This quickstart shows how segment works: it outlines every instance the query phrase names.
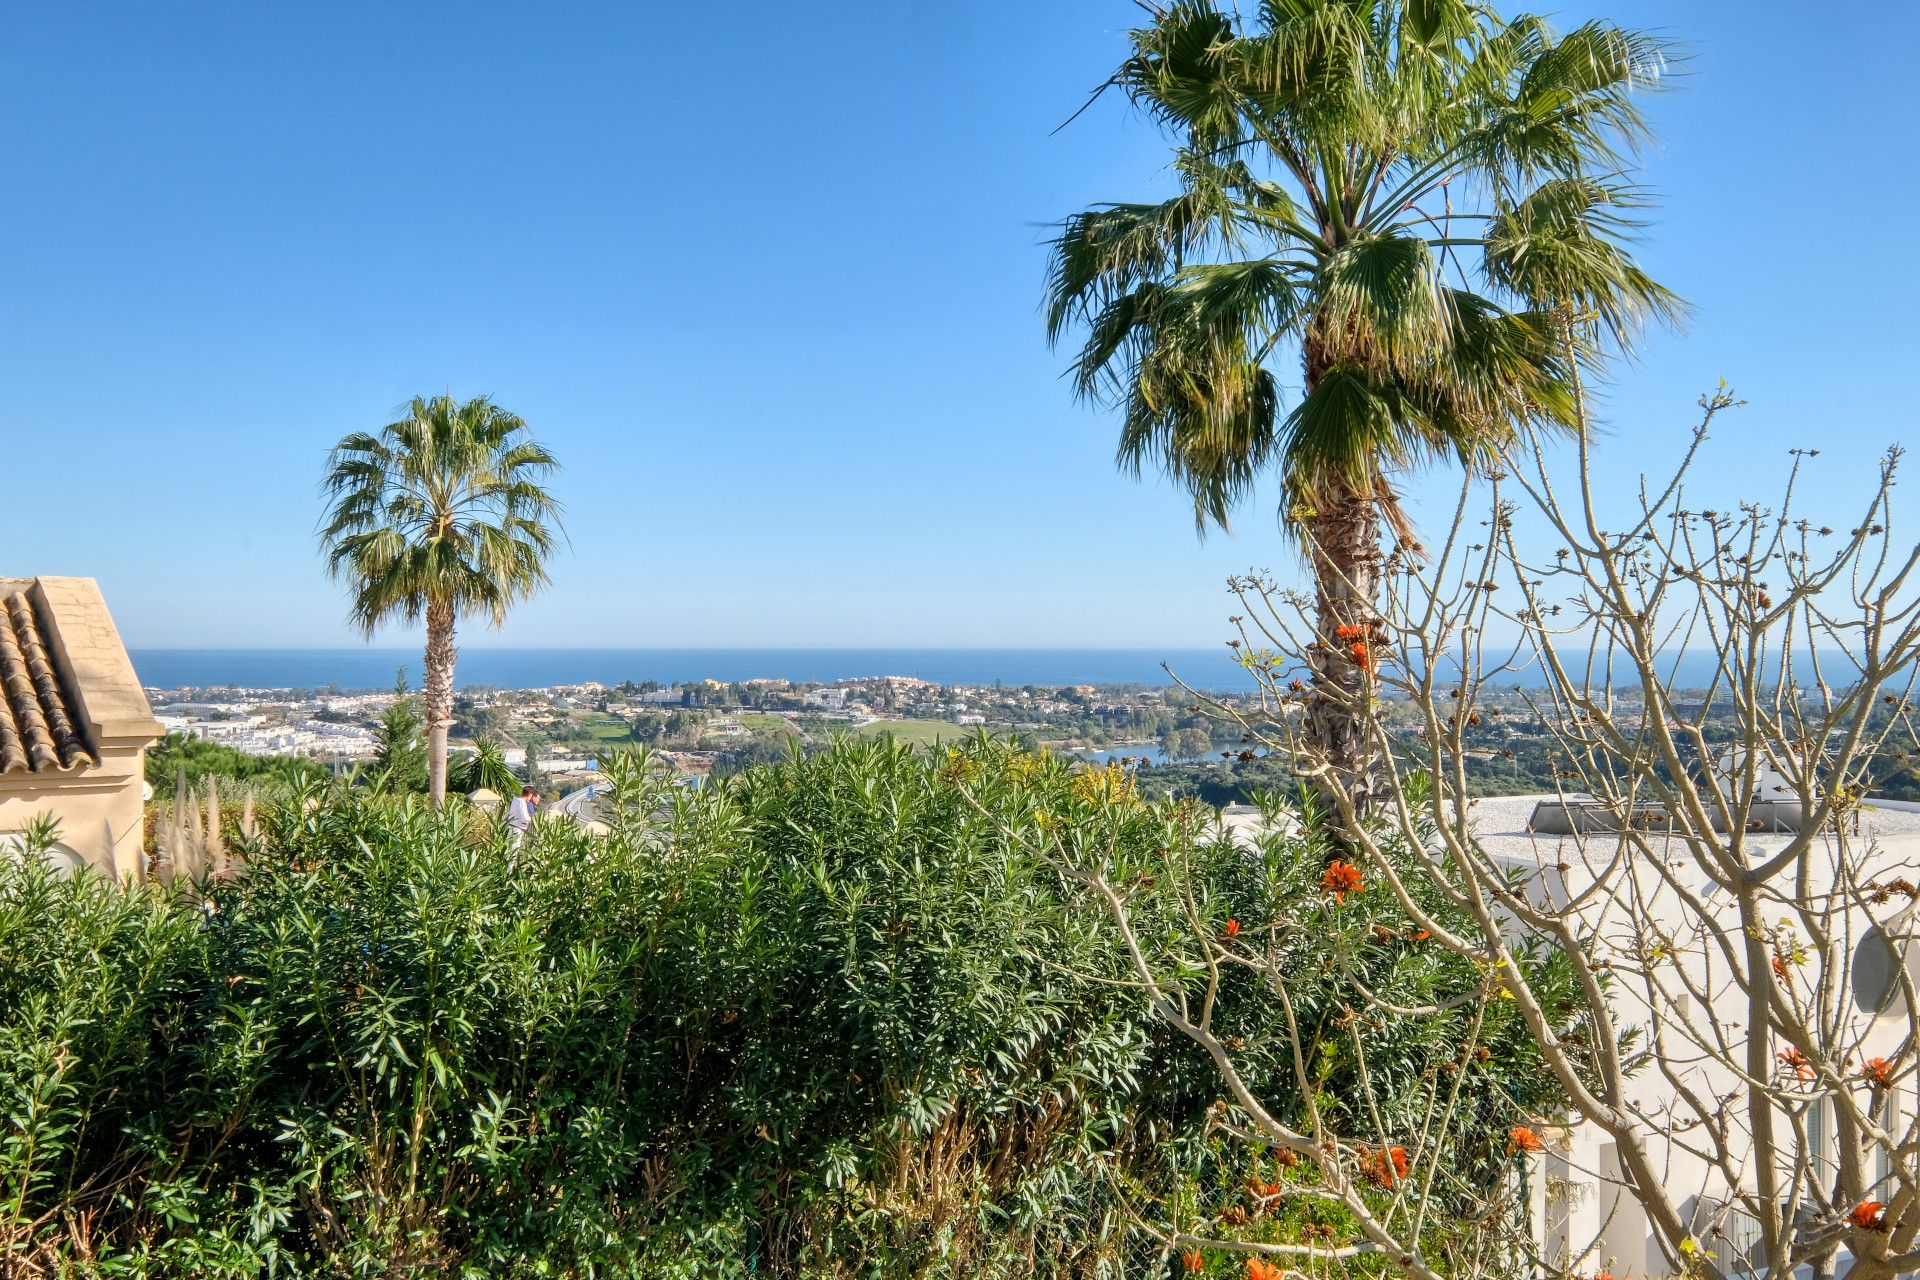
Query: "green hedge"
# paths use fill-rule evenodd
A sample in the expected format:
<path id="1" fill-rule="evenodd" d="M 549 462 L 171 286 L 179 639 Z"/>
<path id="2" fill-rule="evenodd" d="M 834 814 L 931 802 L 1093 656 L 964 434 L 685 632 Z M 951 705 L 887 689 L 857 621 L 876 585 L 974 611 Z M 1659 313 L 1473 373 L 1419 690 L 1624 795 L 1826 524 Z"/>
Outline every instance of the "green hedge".
<path id="1" fill-rule="evenodd" d="M 228 884 L 127 891 L 29 868 L 0 870 L 0 1273 L 168 1276 L 1054 1276 L 1163 1274 L 1167 1252 L 1134 1221 L 1205 1220 L 1235 1199 L 1261 1154 L 1225 1143 L 1204 1121 L 1221 1089 L 1206 1059 L 1147 1015 L 1104 920 L 1033 849 L 1063 838 L 1129 881 L 1154 954 L 1178 971 L 1198 924 L 1287 922 L 1284 962 L 1321 1103 L 1359 1128 L 1370 1108 L 1409 1128 L 1469 1037 L 1489 1048 L 1459 1092 L 1472 1124 L 1445 1153 L 1451 1196 L 1506 1177 L 1506 1125 L 1552 1106 L 1542 1075 L 1478 973 L 1407 941 L 1382 893 L 1336 905 L 1314 889 L 1327 854 L 1313 839 L 1269 838 L 1253 853 L 1209 836 L 1207 810 L 1137 801 L 1126 778 L 988 744 L 922 755 L 886 742 L 848 742 L 815 756 L 686 792 L 631 759 L 615 763 L 611 835 L 548 826 L 522 851 L 473 821 L 315 781 L 269 812 L 244 876 Z M 1274 1002 L 1251 975 L 1232 974 L 1220 1002 L 1257 1082 L 1284 1115 L 1302 1106 Z M 1354 1026 L 1340 1017 L 1352 972 L 1404 1003 L 1465 993 L 1444 1015 Z M 1248 1228 L 1273 1233 L 1314 1225 L 1297 1216 Z"/>

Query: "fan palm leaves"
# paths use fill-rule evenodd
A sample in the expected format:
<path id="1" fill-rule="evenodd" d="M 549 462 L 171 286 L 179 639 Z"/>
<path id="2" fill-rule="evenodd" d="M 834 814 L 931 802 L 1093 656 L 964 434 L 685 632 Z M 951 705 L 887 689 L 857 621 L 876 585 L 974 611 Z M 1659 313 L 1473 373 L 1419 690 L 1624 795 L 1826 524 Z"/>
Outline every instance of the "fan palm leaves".
<path id="1" fill-rule="evenodd" d="M 1353 716 L 1377 657 L 1375 601 L 1385 529 L 1411 553 L 1419 543 L 1393 488 L 1396 475 L 1438 461 L 1478 468 L 1520 430 L 1572 431 L 1575 366 L 1679 313 L 1681 304 L 1637 264 L 1629 248 L 1643 196 L 1623 175 L 1647 132 L 1637 96 L 1660 81 L 1669 55 L 1655 38 L 1599 21 L 1557 33 L 1540 17 L 1504 18 L 1469 0 L 1264 0 L 1245 18 L 1208 0 L 1149 2 L 1150 22 L 1132 33 L 1132 52 L 1108 83 L 1173 136 L 1175 193 L 1160 202 L 1102 205 L 1066 219 L 1052 243 L 1047 318 L 1051 342 L 1080 335 L 1070 374 L 1078 394 L 1120 410 L 1119 465 L 1162 470 L 1190 492 L 1197 527 L 1223 525 L 1265 474 L 1281 481 L 1283 527 L 1302 546 L 1319 598 L 1308 713 L 1330 783 L 1363 807 L 1373 780 Z"/>
<path id="2" fill-rule="evenodd" d="M 430 794 L 434 805 L 443 804 L 447 780 L 447 737 L 453 702 L 456 618 L 477 617 L 500 626 L 511 606 L 548 584 L 547 566 L 559 535 L 559 505 L 543 484 L 558 465 L 547 448 L 530 438 L 524 421 L 482 397 L 461 402 L 445 395 L 411 401 L 396 420 L 374 433 L 348 434 L 333 450 L 323 488 L 329 503 L 320 534 L 330 573 L 350 587 L 351 620 L 369 636 L 387 622 L 426 623 L 424 709 L 428 727 Z"/>

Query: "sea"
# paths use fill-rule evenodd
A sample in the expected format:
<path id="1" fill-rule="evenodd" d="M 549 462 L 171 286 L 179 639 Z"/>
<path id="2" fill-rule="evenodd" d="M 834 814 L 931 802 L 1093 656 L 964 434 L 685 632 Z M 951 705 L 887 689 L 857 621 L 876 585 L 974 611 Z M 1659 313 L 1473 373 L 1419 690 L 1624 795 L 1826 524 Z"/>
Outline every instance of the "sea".
<path id="1" fill-rule="evenodd" d="M 462 649 L 456 663 L 457 684 L 517 688 L 652 680 L 664 685 L 708 679 L 729 683 L 761 678 L 817 683 L 876 676 L 909 676 L 944 685 L 1019 685 L 1128 684 L 1165 687 L 1178 679 L 1197 689 L 1226 692 L 1252 689 L 1252 679 L 1223 645 L 1220 649 L 756 648 Z M 404 668 L 409 685 L 420 683 L 422 656 L 418 649 L 367 648 L 342 649 L 134 649 L 129 652 L 142 684 L 155 689 L 235 687 L 239 688 L 375 690 L 392 688 L 397 670 Z"/>
<path id="2" fill-rule="evenodd" d="M 880 676 L 910 676 L 943 685 L 1024 685 L 1127 684 L 1154 687 L 1183 683 L 1197 690 L 1226 693 L 1252 690 L 1254 681 L 1228 648 L 1213 649 L 1079 648 L 474 648 L 461 650 L 456 667 L 457 684 L 520 688 L 652 680 L 664 685 L 709 679 L 730 683 L 766 677 L 813 684 Z M 134 649 L 129 652 L 142 684 L 157 689 L 225 687 L 357 691 L 390 689 L 402 668 L 410 685 L 420 684 L 422 660 L 420 650 L 366 647 L 318 649 Z M 1697 688 L 1713 678 L 1714 664 L 1709 654 L 1686 652 L 1661 657 L 1674 688 Z M 1538 670 L 1517 670 L 1491 681 L 1500 686 L 1539 686 Z M 1828 671 L 1830 680 L 1848 668 L 1841 664 Z"/>

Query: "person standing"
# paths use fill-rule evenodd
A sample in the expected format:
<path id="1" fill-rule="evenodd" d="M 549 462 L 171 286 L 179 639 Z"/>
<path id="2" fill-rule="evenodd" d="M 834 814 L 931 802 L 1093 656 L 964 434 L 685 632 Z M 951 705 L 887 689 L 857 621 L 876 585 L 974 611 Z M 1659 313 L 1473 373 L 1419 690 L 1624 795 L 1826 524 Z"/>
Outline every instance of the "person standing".
<path id="1" fill-rule="evenodd" d="M 507 816 L 507 825 L 513 833 L 512 842 L 516 849 L 523 844 L 531 828 L 536 808 L 540 801 L 540 795 L 530 786 L 525 786 L 517 798 L 510 803 Z"/>

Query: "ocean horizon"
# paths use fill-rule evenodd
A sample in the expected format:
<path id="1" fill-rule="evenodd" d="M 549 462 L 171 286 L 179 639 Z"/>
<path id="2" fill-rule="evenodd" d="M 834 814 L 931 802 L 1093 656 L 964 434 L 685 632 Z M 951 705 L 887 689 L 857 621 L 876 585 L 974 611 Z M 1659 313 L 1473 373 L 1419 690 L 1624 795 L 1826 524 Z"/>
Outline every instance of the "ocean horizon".
<path id="1" fill-rule="evenodd" d="M 1217 649 L 1065 648 L 473 648 L 459 653 L 455 680 L 460 687 L 539 688 L 596 681 L 607 685 L 652 680 L 664 685 L 711 679 L 727 683 L 766 678 L 813 684 L 885 676 L 908 676 L 943 685 L 1135 685 L 1165 687 L 1180 682 L 1207 692 L 1251 691 L 1256 683 L 1225 645 Z M 399 668 L 417 688 L 423 671 L 421 650 L 391 648 L 265 649 L 135 649 L 129 651 L 141 684 L 154 689 L 211 688 L 390 690 Z M 1695 688 L 1713 679 L 1715 666 L 1711 653 L 1689 652 L 1663 655 L 1672 687 Z M 1494 685 L 1538 687 L 1542 682 L 1538 669 L 1524 669 L 1493 680 Z"/>
<path id="2" fill-rule="evenodd" d="M 1168 669 L 1195 688 L 1220 691 L 1252 689 L 1251 678 L 1224 645 L 1218 649 L 966 648 L 477 648 L 460 651 L 456 667 L 457 685 L 536 688 L 596 681 L 607 685 L 652 680 L 664 685 L 709 679 L 729 683 L 765 677 L 813 684 L 880 676 L 909 676 L 944 685 L 1001 683 L 1013 685 L 1130 684 L 1166 686 L 1175 682 Z M 400 667 L 416 687 L 421 679 L 422 655 L 419 649 L 359 648 L 307 649 L 134 649 L 128 651 L 143 686 L 160 689 L 236 686 L 245 688 L 375 690 L 390 688 Z"/>

